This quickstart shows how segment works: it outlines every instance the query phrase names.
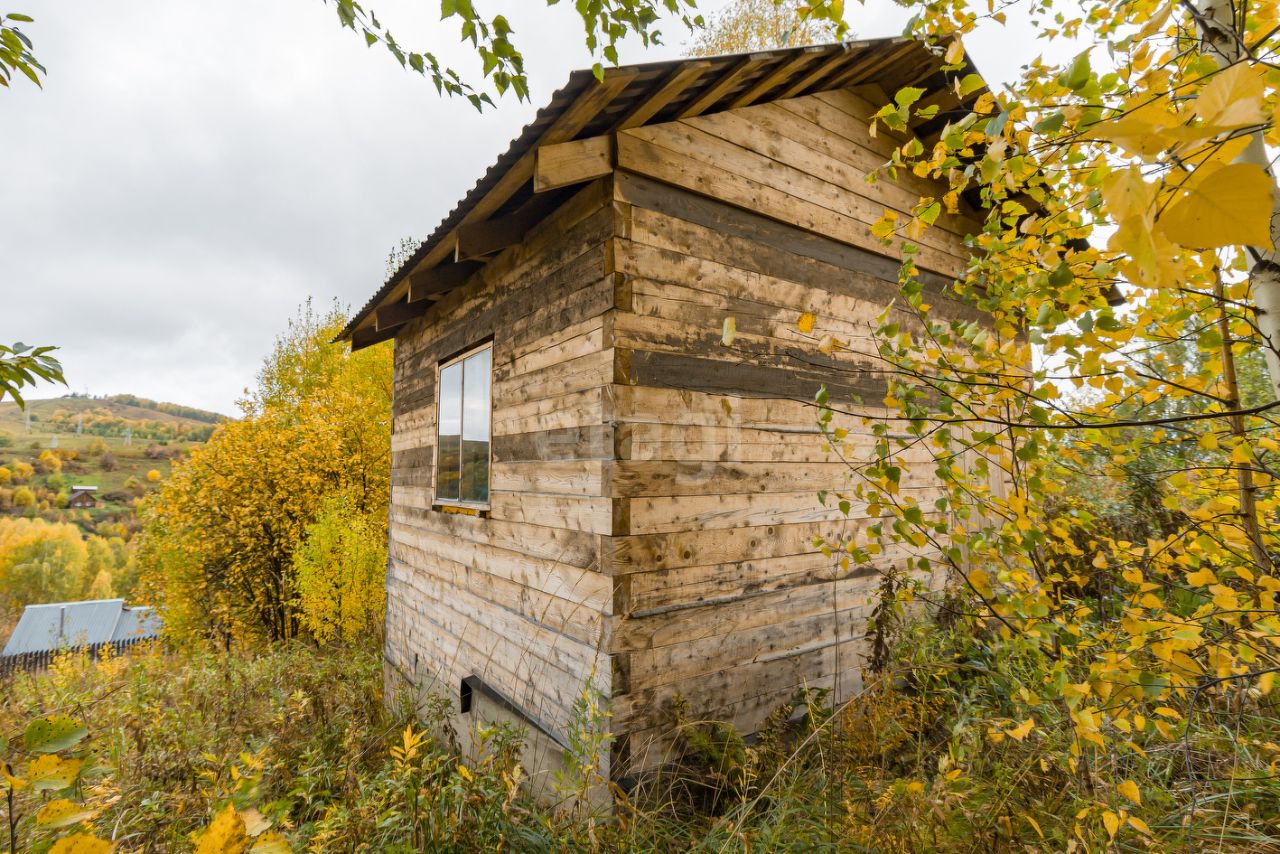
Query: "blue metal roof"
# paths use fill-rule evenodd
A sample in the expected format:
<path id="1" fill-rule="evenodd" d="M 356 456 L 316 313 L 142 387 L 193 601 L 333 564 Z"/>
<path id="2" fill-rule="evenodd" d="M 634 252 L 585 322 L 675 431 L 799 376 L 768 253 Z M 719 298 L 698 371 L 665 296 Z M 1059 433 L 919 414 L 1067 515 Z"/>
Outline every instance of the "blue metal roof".
<path id="1" fill-rule="evenodd" d="M 26 606 L 2 653 L 5 656 L 156 636 L 161 622 L 151 607 L 127 608 L 122 598 Z"/>

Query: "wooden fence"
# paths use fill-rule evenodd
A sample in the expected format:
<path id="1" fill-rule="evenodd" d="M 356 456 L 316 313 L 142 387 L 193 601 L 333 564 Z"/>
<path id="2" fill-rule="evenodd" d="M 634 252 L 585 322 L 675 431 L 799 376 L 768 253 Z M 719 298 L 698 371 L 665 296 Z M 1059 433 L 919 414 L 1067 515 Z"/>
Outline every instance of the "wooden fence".
<path id="1" fill-rule="evenodd" d="M 59 656 L 69 653 L 75 654 L 85 653 L 94 661 L 102 656 L 105 649 L 110 648 L 112 656 L 127 652 L 137 645 L 157 641 L 155 637 L 139 637 L 118 641 L 111 641 L 52 650 L 45 650 L 4 656 L 0 656 L 0 679 L 6 678 L 18 672 L 33 672 L 48 668 Z"/>

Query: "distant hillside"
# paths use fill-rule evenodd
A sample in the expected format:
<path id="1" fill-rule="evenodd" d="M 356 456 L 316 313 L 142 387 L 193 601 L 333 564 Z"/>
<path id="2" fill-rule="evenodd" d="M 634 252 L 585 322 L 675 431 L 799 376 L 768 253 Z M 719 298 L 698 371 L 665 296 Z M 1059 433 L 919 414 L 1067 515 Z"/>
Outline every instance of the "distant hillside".
<path id="1" fill-rule="evenodd" d="M 213 412 L 126 395 L 107 397 L 68 396 L 42 400 L 29 400 L 26 414 L 10 401 L 0 403 L 0 516 L 37 515 L 51 521 L 73 521 L 90 533 L 129 537 L 137 526 L 135 511 L 138 502 L 168 478 L 173 464 L 206 440 L 226 417 Z M 96 505 L 88 510 L 66 507 L 73 486 L 96 486 Z"/>
<path id="2" fill-rule="evenodd" d="M 12 402 L 0 403 L 0 434 L 7 433 L 15 439 L 29 432 L 92 435 L 104 437 L 131 437 L 136 441 L 205 441 L 216 424 L 228 419 L 221 414 L 182 405 L 155 401 L 131 395 L 118 395 L 99 398 L 75 395 L 27 402 L 30 418 Z"/>

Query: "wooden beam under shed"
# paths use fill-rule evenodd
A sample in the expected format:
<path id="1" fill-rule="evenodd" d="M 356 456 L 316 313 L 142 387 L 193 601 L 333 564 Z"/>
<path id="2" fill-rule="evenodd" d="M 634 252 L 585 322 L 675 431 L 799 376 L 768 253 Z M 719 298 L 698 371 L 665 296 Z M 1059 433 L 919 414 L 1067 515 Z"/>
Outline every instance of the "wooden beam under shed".
<path id="1" fill-rule="evenodd" d="M 917 49 L 918 45 L 913 40 L 905 40 L 903 43 L 888 49 L 878 58 L 873 58 L 866 62 L 860 62 L 855 64 L 842 75 L 831 82 L 833 88 L 842 88 L 870 80 L 885 69 Z"/>
<path id="2" fill-rule="evenodd" d="M 612 133 L 580 140 L 538 147 L 534 177 L 534 192 L 538 193 L 592 180 L 612 172 L 614 147 Z"/>
<path id="3" fill-rule="evenodd" d="M 473 261 L 464 261 L 459 263 L 447 263 L 429 269 L 416 271 L 410 275 L 408 298 L 409 303 L 419 303 L 436 299 L 445 293 L 465 283 L 484 264 Z"/>
<path id="4" fill-rule="evenodd" d="M 391 329 L 379 330 L 371 326 L 366 326 L 353 331 L 350 339 L 352 352 L 392 339 L 395 335 L 395 328 Z"/>
<path id="5" fill-rule="evenodd" d="M 428 304 L 424 302 L 412 303 L 402 301 L 379 307 L 375 311 L 375 328 L 378 333 L 404 325 L 424 313 Z"/>
<path id="6" fill-rule="evenodd" d="M 510 215 L 458 226 L 455 247 L 455 262 L 461 262 L 483 258 L 498 252 L 520 241 L 537 220 L 541 207 L 529 203 Z"/>

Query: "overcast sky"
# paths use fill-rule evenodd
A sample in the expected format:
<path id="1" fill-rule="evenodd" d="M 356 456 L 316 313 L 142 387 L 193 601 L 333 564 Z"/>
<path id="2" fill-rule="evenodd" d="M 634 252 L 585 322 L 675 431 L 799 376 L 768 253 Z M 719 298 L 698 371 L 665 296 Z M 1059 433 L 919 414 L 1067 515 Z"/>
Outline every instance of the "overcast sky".
<path id="1" fill-rule="evenodd" d="M 428 80 L 403 71 L 382 48 L 367 49 L 320 0 L 162 0 L 15 0 L 10 6 L 37 19 L 26 28 L 48 73 L 43 91 L 19 79 L 0 99 L 0 342 L 57 343 L 71 390 L 96 394 L 129 393 L 231 413 L 278 332 L 306 298 L 360 307 L 385 279 L 385 257 L 402 236 L 427 236 L 573 69 L 592 64 L 570 4 L 547 8 L 533 0 L 486 4 L 481 11 L 509 15 L 530 72 L 533 98 L 524 105 L 508 97 L 482 115 L 462 101 L 439 98 Z M 436 0 L 371 0 L 370 4 L 403 44 L 430 49 L 468 69 L 469 54 L 456 44 L 456 23 L 439 24 Z M 1032 56 L 1036 44 L 995 33 L 969 41 L 970 51 L 987 76 L 1003 78 Z M 889 0 L 869 0 L 865 9 L 849 4 L 859 38 L 897 34 L 904 16 Z M 637 44 L 623 49 L 624 63 L 678 56 L 689 37 L 670 21 L 664 28 L 670 44 L 646 51 Z"/>

